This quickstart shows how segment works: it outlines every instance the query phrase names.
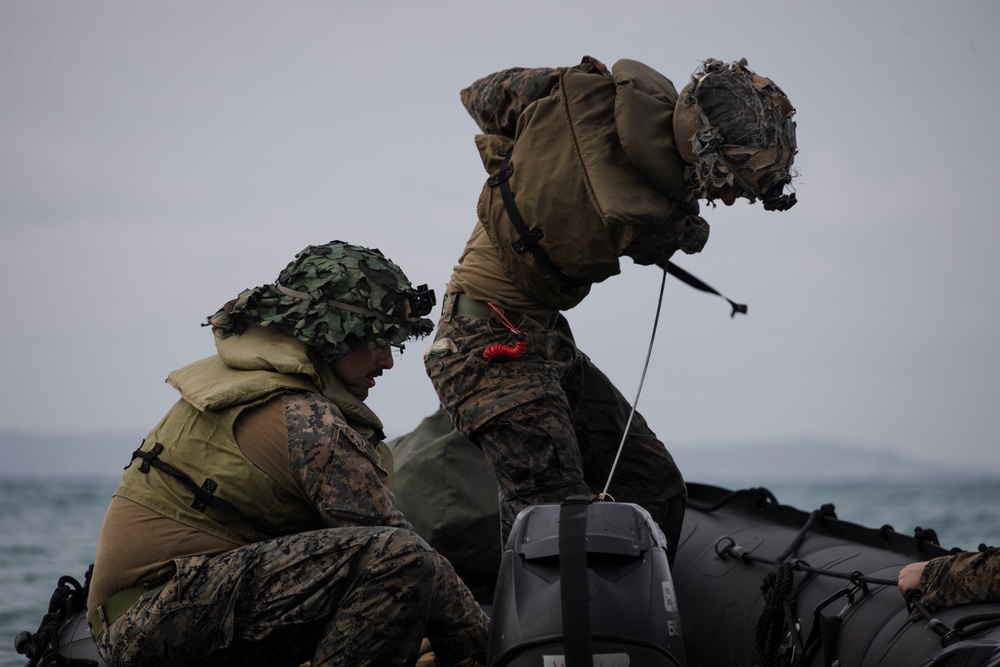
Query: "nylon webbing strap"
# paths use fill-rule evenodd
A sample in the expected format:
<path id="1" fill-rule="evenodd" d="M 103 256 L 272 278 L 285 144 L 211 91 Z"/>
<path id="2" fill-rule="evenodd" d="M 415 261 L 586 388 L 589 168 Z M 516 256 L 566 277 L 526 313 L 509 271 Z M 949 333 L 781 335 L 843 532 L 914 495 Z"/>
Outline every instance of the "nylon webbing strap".
<path id="1" fill-rule="evenodd" d="M 746 305 L 737 303 L 724 296 L 713 288 L 696 277 L 671 262 L 668 261 L 666 265 L 666 271 L 671 275 L 692 287 L 699 290 L 717 295 L 728 301 L 732 308 L 731 318 L 738 313 L 746 314 L 748 309 Z"/>
<path id="2" fill-rule="evenodd" d="M 554 264 L 540 244 L 543 234 L 540 229 L 530 229 L 516 206 L 509 182 L 510 177 L 514 171 L 514 167 L 511 163 L 512 149 L 506 153 L 497 173 L 491 176 L 487 182 L 489 186 L 499 188 L 506 211 L 519 236 L 511 245 L 517 253 L 531 252 L 540 266 L 548 271 L 563 283 L 562 290 L 568 292 L 586 286 L 587 282 L 574 279 L 566 275 Z M 665 268 L 668 273 L 693 288 L 722 297 L 732 306 L 731 318 L 738 313 L 747 314 L 748 310 L 747 305 L 735 302 L 722 294 L 703 281 L 674 264 L 668 261 Z"/>
<path id="3" fill-rule="evenodd" d="M 559 534 L 560 588 L 565 667 L 593 667 L 593 661 L 591 645 L 589 609 L 589 585 L 588 581 L 586 543 L 587 512 L 591 502 L 590 498 L 572 497 L 562 501 L 560 508 Z"/>
<path id="4" fill-rule="evenodd" d="M 156 442 L 154 446 L 148 453 L 139 448 L 133 452 L 132 460 L 138 458 L 143 460 L 139 471 L 148 474 L 149 468 L 152 467 L 178 480 L 183 486 L 194 494 L 194 499 L 190 507 L 204 514 L 208 508 L 236 517 L 258 532 L 267 535 L 274 535 L 274 532 L 251 518 L 244 515 L 236 506 L 220 497 L 214 495 L 219 485 L 213 480 L 207 477 L 203 485 L 199 486 L 187 475 L 170 464 L 159 458 L 159 454 L 164 450 L 162 444 Z"/>
<path id="5" fill-rule="evenodd" d="M 511 244 L 514 250 L 519 254 L 527 251 L 531 252 L 540 266 L 548 271 L 563 283 L 561 290 L 565 293 L 586 286 L 587 282 L 574 279 L 566 275 L 553 263 L 539 243 L 543 236 L 540 229 L 529 229 L 515 204 L 509 181 L 514 169 L 511 163 L 512 148 L 506 154 L 498 172 L 487 180 L 489 186 L 499 188 L 506 211 L 520 238 Z"/>

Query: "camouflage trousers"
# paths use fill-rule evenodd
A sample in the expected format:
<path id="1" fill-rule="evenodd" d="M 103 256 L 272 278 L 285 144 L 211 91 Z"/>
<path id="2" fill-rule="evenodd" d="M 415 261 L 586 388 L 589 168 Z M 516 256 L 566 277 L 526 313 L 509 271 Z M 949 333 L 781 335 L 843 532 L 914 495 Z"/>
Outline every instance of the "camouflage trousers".
<path id="1" fill-rule="evenodd" d="M 451 298 L 445 304 L 434 344 L 425 352 L 425 367 L 444 409 L 449 413 L 457 429 L 482 449 L 495 470 L 500 498 L 500 540 L 505 543 L 518 512 L 532 504 L 559 502 L 572 495 L 601 493 L 607 483 L 632 407 L 608 378 L 577 348 L 567 322 L 561 314 L 551 329 L 528 316 L 512 323 L 528 335 L 526 353 L 514 358 L 483 358 L 486 346 L 516 341 L 495 314 L 488 319 L 456 315 Z M 616 501 L 638 503 L 650 513 L 666 535 L 671 562 L 679 539 L 687 493 L 681 473 L 663 444 L 637 412 L 628 428 L 629 432 L 608 491 Z"/>
<path id="2" fill-rule="evenodd" d="M 422 539 L 407 530 L 382 527 L 355 527 L 318 530 L 247 545 L 221 554 L 174 559 L 176 570 L 166 582 L 145 592 L 98 640 L 98 650 L 110 667 L 161 665 L 259 665 L 263 666 L 296 665 L 309 660 L 313 666 L 414 665 L 428 620 L 441 612 L 435 593 L 438 559 Z"/>

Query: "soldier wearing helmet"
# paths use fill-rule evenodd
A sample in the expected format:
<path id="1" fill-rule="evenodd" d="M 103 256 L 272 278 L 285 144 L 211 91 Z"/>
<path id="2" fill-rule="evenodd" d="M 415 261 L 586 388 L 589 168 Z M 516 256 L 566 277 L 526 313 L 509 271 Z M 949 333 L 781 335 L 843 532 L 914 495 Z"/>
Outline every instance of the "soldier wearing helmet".
<path id="1" fill-rule="evenodd" d="M 435 303 L 432 290 L 412 287 L 402 270 L 377 250 L 336 241 L 303 249 L 273 283 L 246 290 L 208 318 L 218 353 L 172 372 L 167 379 L 181 397 L 133 454 L 111 502 L 101 532 L 88 601 L 88 618 L 101 654 L 110 666 L 134 664 L 145 656 L 148 664 L 347 665 L 412 664 L 426 636 L 444 664 L 460 664 L 485 650 L 487 619 L 449 563 L 423 541 L 396 507 L 390 489 L 392 464 L 379 419 L 363 402 L 381 374 L 394 366 L 390 348 L 429 334 L 433 324 L 424 317 Z"/>
<path id="2" fill-rule="evenodd" d="M 601 491 L 613 466 L 616 472 L 609 495 L 644 506 L 664 530 L 672 555 L 677 546 L 686 499 L 685 482 L 667 450 L 638 413 L 630 421 L 631 405 L 577 346 L 562 311 L 578 306 L 595 284 L 619 273 L 621 257 L 666 268 L 674 252 L 699 253 L 708 241 L 709 225 L 700 215 L 699 200 L 731 204 L 738 198 L 762 202 L 767 210 L 786 210 L 795 204 L 795 193 L 788 193 L 796 150 L 794 109 L 779 86 L 750 70 L 745 59 L 731 64 L 706 59 L 679 94 L 670 80 L 644 63 L 621 59 L 610 69 L 588 56 L 577 67 L 509 69 L 482 78 L 460 93 L 464 105 L 484 133 L 474 138 L 488 176 L 479 199 L 477 222 L 447 286 L 437 339 L 425 355 L 426 370 L 457 429 L 484 450 L 495 470 L 500 487 L 502 536 L 508 535 L 517 512 L 528 506 Z M 625 430 L 629 435 L 617 465 L 615 455 Z M 489 355 L 507 345 L 510 353 Z"/>

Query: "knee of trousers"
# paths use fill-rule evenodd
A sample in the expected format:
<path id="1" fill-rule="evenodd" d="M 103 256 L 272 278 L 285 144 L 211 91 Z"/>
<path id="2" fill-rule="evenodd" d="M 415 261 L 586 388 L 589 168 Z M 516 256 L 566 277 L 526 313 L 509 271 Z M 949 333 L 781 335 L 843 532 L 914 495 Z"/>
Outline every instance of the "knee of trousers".
<path id="1" fill-rule="evenodd" d="M 438 574 L 438 556 L 425 540 L 410 530 L 399 528 L 386 528 L 378 531 L 369 542 L 364 559 L 371 568 L 383 568 L 405 571 L 409 579 L 433 586 Z"/>

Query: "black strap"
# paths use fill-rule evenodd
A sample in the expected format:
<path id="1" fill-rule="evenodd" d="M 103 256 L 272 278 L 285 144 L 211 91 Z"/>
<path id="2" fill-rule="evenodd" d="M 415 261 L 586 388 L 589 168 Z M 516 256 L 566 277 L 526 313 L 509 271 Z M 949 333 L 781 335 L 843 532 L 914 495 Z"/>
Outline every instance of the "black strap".
<path id="1" fill-rule="evenodd" d="M 564 653 L 566 667 L 593 667 L 590 628 L 589 601 L 589 586 L 587 566 L 586 539 L 587 511 L 593 499 L 585 496 L 573 496 L 563 501 L 560 507 L 559 536 L 560 587 Z"/>
<path id="2" fill-rule="evenodd" d="M 237 518 L 244 522 L 253 529 L 265 535 L 275 535 L 274 531 L 269 529 L 253 519 L 244 515 L 236 506 L 220 497 L 214 496 L 219 484 L 210 478 L 206 478 L 204 482 L 200 487 L 187 475 L 170 464 L 160 459 L 159 455 L 165 449 L 161 443 L 155 443 L 148 453 L 140 449 L 133 452 L 132 459 L 141 458 L 143 462 L 139 468 L 140 472 L 148 474 L 150 467 L 154 468 L 171 476 L 178 480 L 183 486 L 195 495 L 191 507 L 200 512 L 205 513 L 209 508 Z"/>
<path id="3" fill-rule="evenodd" d="M 509 180 L 515 169 L 511 162 L 512 148 L 505 153 L 499 170 L 487 180 L 488 186 L 499 188 L 506 211 L 519 236 L 510 246 L 519 254 L 529 250 L 533 254 L 540 266 L 546 269 L 563 283 L 561 290 L 566 294 L 590 283 L 571 278 L 563 273 L 551 260 L 540 243 L 544 235 L 539 228 L 529 229 L 515 204 L 513 195 L 510 188 Z M 668 261 L 665 268 L 668 273 L 693 288 L 720 296 L 728 301 L 732 308 L 731 317 L 735 317 L 736 313 L 747 314 L 748 310 L 747 305 L 737 303 L 726 297 L 703 281 Z"/>
<path id="4" fill-rule="evenodd" d="M 668 273 L 688 285 L 699 290 L 717 295 L 727 300 L 732 308 L 731 317 L 735 317 L 737 313 L 747 314 L 747 305 L 737 303 L 726 297 L 696 277 L 682 269 L 673 263 L 668 261 L 665 268 Z"/>
<path id="5" fill-rule="evenodd" d="M 142 473 L 148 473 L 151 465 L 163 450 L 163 444 L 157 443 L 147 452 L 142 450 L 141 447 L 134 452 L 132 458 L 129 463 L 125 468 L 126 469 L 131 466 L 132 461 L 136 458 L 143 459 L 138 469 Z M 145 441 L 143 440 L 143 446 Z"/>
<path id="6" fill-rule="evenodd" d="M 562 283 L 561 292 L 568 293 L 588 285 L 587 281 L 578 280 L 565 275 L 551 260 L 540 243 L 544 235 L 539 228 L 529 229 L 515 204 L 508 180 L 515 170 L 511 161 L 512 149 L 506 152 L 499 171 L 490 177 L 487 182 L 490 187 L 499 187 L 503 202 L 507 213 L 519 236 L 517 240 L 511 243 L 512 248 L 519 254 L 529 250 L 540 266 L 548 271 Z"/>

